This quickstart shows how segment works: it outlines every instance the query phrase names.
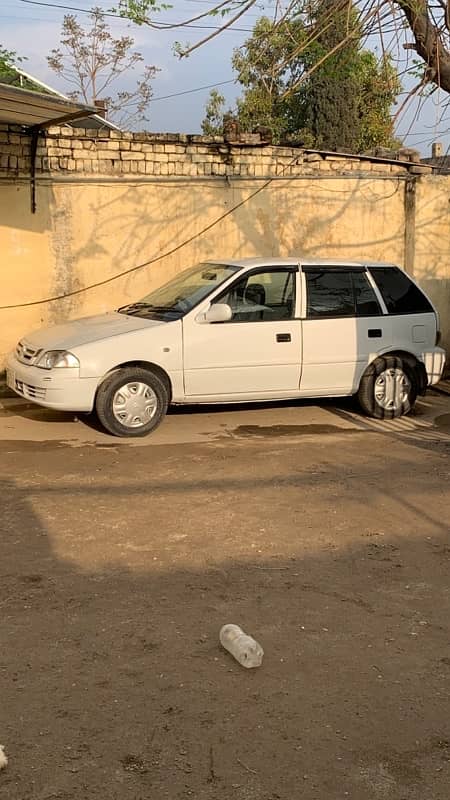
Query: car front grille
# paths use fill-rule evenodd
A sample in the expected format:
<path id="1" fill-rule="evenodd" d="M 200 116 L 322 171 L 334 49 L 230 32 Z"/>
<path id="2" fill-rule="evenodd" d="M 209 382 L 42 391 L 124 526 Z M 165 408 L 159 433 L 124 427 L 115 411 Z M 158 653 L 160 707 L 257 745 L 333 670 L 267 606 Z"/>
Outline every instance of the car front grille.
<path id="1" fill-rule="evenodd" d="M 29 365 L 33 364 L 42 351 L 41 349 L 36 349 L 22 341 L 20 341 L 16 348 L 16 357 L 19 362 Z"/>
<path id="2" fill-rule="evenodd" d="M 15 382 L 15 387 L 16 391 L 24 397 L 33 400 L 45 400 L 46 394 L 46 389 L 38 387 L 28 384 L 16 379 Z"/>

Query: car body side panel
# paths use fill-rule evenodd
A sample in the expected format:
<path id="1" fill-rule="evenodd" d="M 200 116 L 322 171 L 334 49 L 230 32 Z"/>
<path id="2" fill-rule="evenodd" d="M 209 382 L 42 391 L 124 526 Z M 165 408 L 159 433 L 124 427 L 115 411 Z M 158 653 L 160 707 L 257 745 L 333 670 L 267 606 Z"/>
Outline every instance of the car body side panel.
<path id="1" fill-rule="evenodd" d="M 359 385 L 362 374 L 381 349 L 389 350 L 392 346 L 392 326 L 389 317 L 380 317 L 354 318 L 306 319 L 302 321 L 303 333 L 303 365 L 301 387 L 302 392 L 308 395 L 335 392 L 347 394 L 355 392 Z M 371 330 L 381 334 L 375 338 L 370 337 Z"/>
<path id="2" fill-rule="evenodd" d="M 181 320 L 168 322 L 155 326 L 151 325 L 120 335 L 74 346 L 69 349 L 80 361 L 80 377 L 100 377 L 118 365 L 139 360 L 158 364 L 168 372 L 182 368 L 181 355 Z"/>

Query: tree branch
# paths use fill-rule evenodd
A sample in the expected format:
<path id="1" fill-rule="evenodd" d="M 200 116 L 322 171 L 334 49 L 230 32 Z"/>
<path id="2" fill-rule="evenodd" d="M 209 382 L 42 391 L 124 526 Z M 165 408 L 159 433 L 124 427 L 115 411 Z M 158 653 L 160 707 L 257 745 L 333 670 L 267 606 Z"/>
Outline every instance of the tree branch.
<path id="1" fill-rule="evenodd" d="M 201 40 L 194 45 L 189 47 L 181 53 L 182 57 L 186 57 L 203 45 L 214 38 L 229 27 L 242 16 L 255 4 L 256 0 L 250 0 L 241 10 L 240 12 L 230 19 L 222 26 L 216 31 Z"/>
<path id="2" fill-rule="evenodd" d="M 436 24 L 432 23 L 428 0 L 394 0 L 405 16 L 414 39 L 414 48 L 419 56 L 423 59 L 426 65 L 426 81 L 435 83 L 446 91 L 450 93 L 450 53 L 448 46 L 444 45 L 441 32 Z"/>

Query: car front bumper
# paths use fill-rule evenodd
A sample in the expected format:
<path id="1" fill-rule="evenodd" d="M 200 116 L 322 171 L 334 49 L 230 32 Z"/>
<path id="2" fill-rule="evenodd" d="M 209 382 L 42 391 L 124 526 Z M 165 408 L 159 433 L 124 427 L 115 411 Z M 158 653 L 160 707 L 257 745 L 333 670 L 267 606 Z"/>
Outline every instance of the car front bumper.
<path id="1" fill-rule="evenodd" d="M 21 397 L 45 407 L 66 411 L 90 412 L 93 408 L 98 380 L 97 378 L 80 378 L 78 368 L 59 368 L 47 370 L 23 364 L 17 360 L 15 354 L 11 354 L 7 359 L 6 372 L 8 387 Z"/>

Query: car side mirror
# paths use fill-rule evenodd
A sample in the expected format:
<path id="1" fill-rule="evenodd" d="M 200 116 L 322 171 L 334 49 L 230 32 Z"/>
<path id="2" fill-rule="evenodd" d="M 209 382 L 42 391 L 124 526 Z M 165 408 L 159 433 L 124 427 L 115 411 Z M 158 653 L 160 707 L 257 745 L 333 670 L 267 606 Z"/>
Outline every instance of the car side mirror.
<path id="1" fill-rule="evenodd" d="M 201 314 L 196 319 L 197 322 L 202 324 L 228 322 L 232 317 L 232 310 L 229 305 L 222 303 L 211 304 L 208 310 Z"/>

